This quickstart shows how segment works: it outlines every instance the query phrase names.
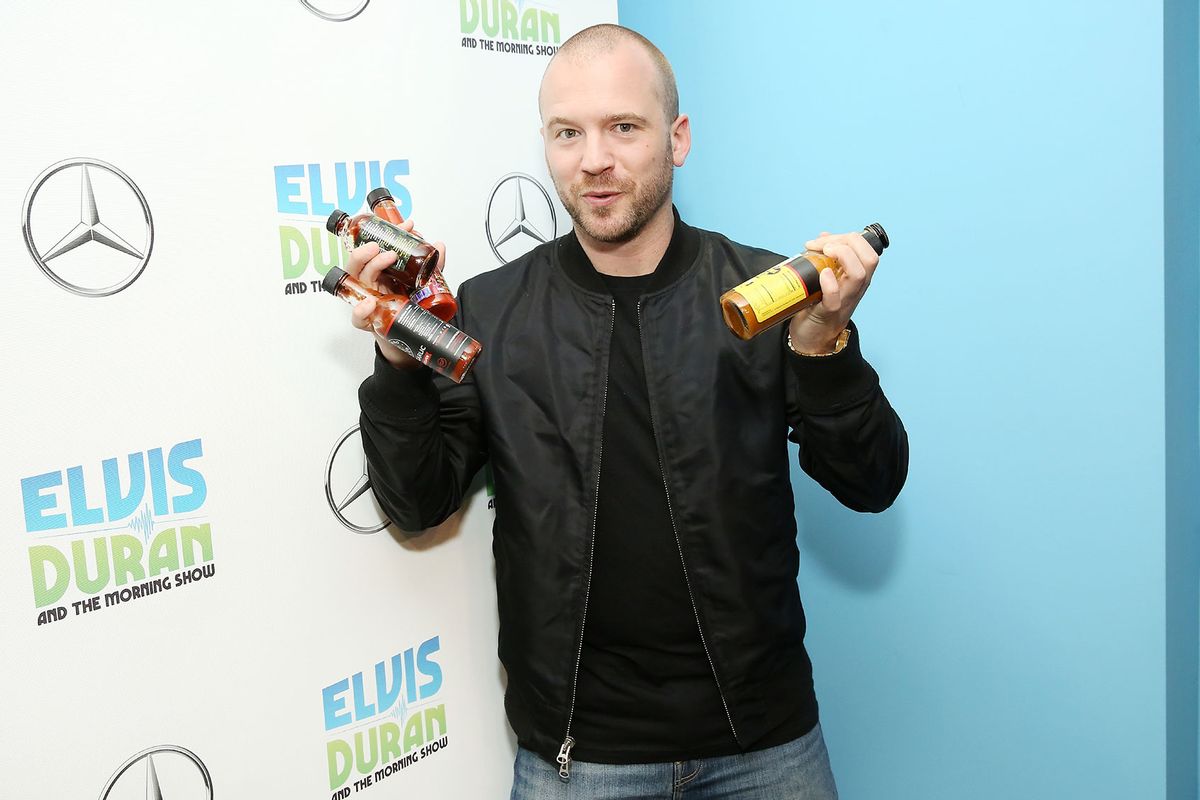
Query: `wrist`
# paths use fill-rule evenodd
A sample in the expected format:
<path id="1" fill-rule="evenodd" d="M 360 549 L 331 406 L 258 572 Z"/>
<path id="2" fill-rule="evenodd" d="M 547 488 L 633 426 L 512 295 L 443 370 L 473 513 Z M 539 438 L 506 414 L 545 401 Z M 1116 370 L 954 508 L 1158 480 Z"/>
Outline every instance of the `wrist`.
<path id="1" fill-rule="evenodd" d="M 849 341 L 851 331 L 849 327 L 844 328 L 830 335 L 825 335 L 818 338 L 809 337 L 801 338 L 795 336 L 793 329 L 789 327 L 786 339 L 787 347 L 797 355 L 807 357 L 820 357 L 833 355 L 841 352 L 846 346 Z"/>

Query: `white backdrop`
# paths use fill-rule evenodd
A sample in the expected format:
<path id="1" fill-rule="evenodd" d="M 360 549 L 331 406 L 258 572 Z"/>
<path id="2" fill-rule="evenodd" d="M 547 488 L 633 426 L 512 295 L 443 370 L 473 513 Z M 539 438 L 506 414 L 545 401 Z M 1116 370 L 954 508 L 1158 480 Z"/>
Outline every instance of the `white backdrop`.
<path id="1" fill-rule="evenodd" d="M 452 286 L 568 229 L 545 172 L 537 129 L 536 87 L 553 47 L 583 26 L 616 19 L 616 0 L 338 0 L 180 3 L 75 1 L 7 7 L 0 18 L 0 53 L 6 78 L 0 194 L 9 222 L 0 231 L 8 284 L 2 299 L 4 431 L 0 499 L 0 675 L 4 687 L 0 731 L 5 796 L 22 798 L 475 797 L 506 797 L 514 747 L 502 712 L 488 500 L 484 479 L 462 515 L 419 540 L 396 532 L 355 533 L 381 520 L 369 492 L 334 511 L 352 495 L 364 464 L 356 432 L 338 442 L 357 422 L 357 386 L 371 368 L 370 340 L 348 326 L 348 308 L 313 289 L 332 257 L 322 224 L 330 205 L 352 205 L 381 180 L 429 238 L 449 242 L 447 278 Z M 512 228 L 521 200 L 527 226 Z"/>

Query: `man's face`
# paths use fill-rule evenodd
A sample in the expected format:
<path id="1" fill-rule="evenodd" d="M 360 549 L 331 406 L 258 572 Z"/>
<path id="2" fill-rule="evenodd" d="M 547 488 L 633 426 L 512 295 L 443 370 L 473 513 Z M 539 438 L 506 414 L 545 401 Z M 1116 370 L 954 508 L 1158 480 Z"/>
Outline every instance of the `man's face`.
<path id="1" fill-rule="evenodd" d="M 586 58 L 564 57 L 555 60 L 544 77 L 540 98 L 544 144 L 548 168 L 562 202 L 578 228 L 595 241 L 618 244 L 634 239 L 654 213 L 670 200 L 674 165 L 682 165 L 688 147 L 679 148 L 678 123 L 667 120 L 659 94 L 659 79 L 650 56 L 632 43 L 623 43 L 609 53 Z"/>

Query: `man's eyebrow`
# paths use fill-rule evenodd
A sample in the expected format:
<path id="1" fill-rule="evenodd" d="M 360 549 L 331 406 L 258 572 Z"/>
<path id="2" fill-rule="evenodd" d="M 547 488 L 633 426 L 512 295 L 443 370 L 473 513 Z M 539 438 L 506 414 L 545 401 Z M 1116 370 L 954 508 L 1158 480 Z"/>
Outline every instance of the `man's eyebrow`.
<path id="1" fill-rule="evenodd" d="M 628 113 L 613 114 L 605 117 L 603 121 L 607 123 L 624 122 L 635 122 L 642 125 L 646 125 L 648 121 L 642 115 L 630 112 Z"/>
<path id="2" fill-rule="evenodd" d="M 602 123 L 609 124 L 620 122 L 634 122 L 645 126 L 648 122 L 646 118 L 636 113 L 629 112 L 627 113 L 618 113 L 608 115 L 601 120 Z M 547 128 L 559 125 L 577 127 L 577 123 L 563 117 L 555 116 L 548 119 L 545 124 Z"/>

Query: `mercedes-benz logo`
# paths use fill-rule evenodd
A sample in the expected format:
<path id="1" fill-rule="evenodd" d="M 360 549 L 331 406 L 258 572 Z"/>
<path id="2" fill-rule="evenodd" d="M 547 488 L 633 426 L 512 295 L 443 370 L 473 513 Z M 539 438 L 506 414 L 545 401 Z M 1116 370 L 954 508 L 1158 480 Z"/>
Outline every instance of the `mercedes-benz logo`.
<path id="1" fill-rule="evenodd" d="M 341 435 L 330 453 L 325 472 L 325 495 L 331 511 L 345 527 L 357 533 L 370 534 L 383 530 L 390 522 L 375 500 L 367 470 L 366 458 L 361 447 L 361 438 L 357 436 L 360 426 L 356 424 Z"/>
<path id="2" fill-rule="evenodd" d="M 535 247 L 552 239 L 557 235 L 556 213 L 549 193 L 537 180 L 527 174 L 514 172 L 502 177 L 492 189 L 485 214 L 485 232 L 493 253 L 503 263 L 514 260 Z M 504 255 L 500 250 L 504 245 Z"/>
<path id="3" fill-rule="evenodd" d="M 73 158 L 56 163 L 41 173 L 30 186 L 22 206 L 22 229 L 27 248 L 40 269 L 60 287 L 81 296 L 98 297 L 111 295 L 129 286 L 141 275 L 151 255 L 154 230 L 150 209 L 140 189 L 124 172 L 105 162 L 88 158 Z M 39 246 L 37 231 L 49 229 L 51 236 L 59 237 L 54 244 L 46 246 L 53 239 L 45 238 Z M 101 197 L 105 200 L 103 219 L 97 202 L 94 181 L 101 185 Z M 78 185 L 72 179 L 71 170 L 78 170 Z M 138 226 L 144 229 L 140 240 L 135 236 Z M 78 216 L 73 226 L 70 219 L 78 207 Z M 138 243 L 133 244 L 124 237 L 134 238 Z"/>
<path id="4" fill-rule="evenodd" d="M 317 16 L 325 20 L 337 22 L 349 21 L 363 12 L 371 0 L 359 0 L 352 9 L 342 12 L 335 12 L 322 10 L 308 0 L 300 0 L 301 5 Z"/>
<path id="5" fill-rule="evenodd" d="M 175 800 L 198 800 L 202 798 L 213 799 L 212 779 L 208 769 L 195 753 L 183 747 L 165 744 L 149 748 L 134 755 L 121 765 L 105 785 L 98 800 Z M 144 760 L 145 764 L 144 795 L 139 771 L 130 772 L 131 768 Z"/>

